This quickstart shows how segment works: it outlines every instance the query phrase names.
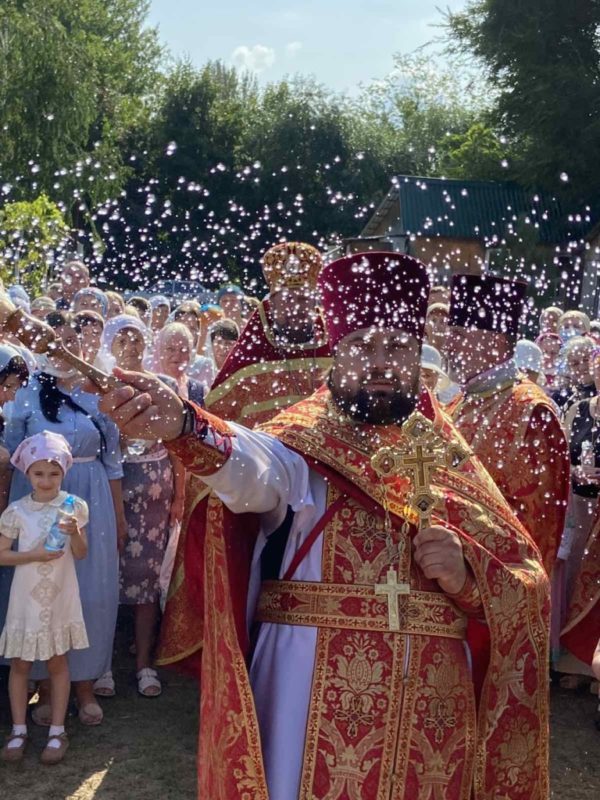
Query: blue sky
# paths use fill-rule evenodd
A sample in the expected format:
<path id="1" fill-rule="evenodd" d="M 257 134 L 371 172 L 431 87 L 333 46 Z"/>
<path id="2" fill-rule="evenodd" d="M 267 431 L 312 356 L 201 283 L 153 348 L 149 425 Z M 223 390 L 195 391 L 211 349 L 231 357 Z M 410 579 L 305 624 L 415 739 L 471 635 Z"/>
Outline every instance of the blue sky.
<path id="1" fill-rule="evenodd" d="M 337 90 L 351 90 L 361 83 L 385 76 L 392 68 L 392 55 L 397 52 L 410 52 L 441 34 L 432 25 L 442 19 L 437 7 L 456 9 L 464 7 L 466 0 L 290 0 L 167 0 L 151 0 L 150 22 L 159 26 L 161 39 L 175 56 L 189 56 L 197 65 L 214 58 L 253 69 L 262 80 L 272 80 L 298 72 L 315 75 L 318 80 Z"/>

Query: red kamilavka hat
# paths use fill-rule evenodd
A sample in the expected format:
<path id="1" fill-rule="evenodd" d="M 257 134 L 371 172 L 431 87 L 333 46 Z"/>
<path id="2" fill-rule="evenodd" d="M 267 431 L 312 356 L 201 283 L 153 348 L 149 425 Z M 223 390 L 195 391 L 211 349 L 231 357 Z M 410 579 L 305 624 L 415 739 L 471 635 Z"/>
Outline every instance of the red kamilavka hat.
<path id="1" fill-rule="evenodd" d="M 449 325 L 515 335 L 518 333 L 520 320 L 523 312 L 527 286 L 524 281 L 508 279 L 493 275 L 459 275 L 454 275 L 452 281 Z"/>
<path id="2" fill-rule="evenodd" d="M 344 257 L 333 262 L 323 269 L 319 277 L 319 283 L 330 344 L 332 348 L 345 336 L 357 330 L 373 327 L 404 330 L 420 340 L 423 336 L 430 286 L 430 282 L 425 265 L 416 259 L 403 254 L 384 252 L 367 252 Z"/>

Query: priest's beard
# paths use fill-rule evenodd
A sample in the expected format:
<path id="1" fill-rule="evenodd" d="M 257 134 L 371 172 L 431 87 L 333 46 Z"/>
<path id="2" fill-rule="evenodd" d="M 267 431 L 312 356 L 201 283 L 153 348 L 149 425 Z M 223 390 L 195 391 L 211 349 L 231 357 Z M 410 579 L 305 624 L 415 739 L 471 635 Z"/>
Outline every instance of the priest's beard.
<path id="1" fill-rule="evenodd" d="M 355 421 L 375 425 L 401 425 L 415 409 L 418 400 L 420 379 L 419 368 L 411 375 L 408 385 L 394 376 L 390 390 L 384 391 L 370 391 L 363 386 L 356 389 L 345 384 L 339 385 L 336 380 L 334 366 L 327 379 L 328 385 L 335 403 L 342 412 Z M 371 373 L 370 380 L 389 379 L 387 375 Z"/>
<path id="2" fill-rule="evenodd" d="M 272 328 L 276 341 L 284 345 L 288 344 L 297 345 L 310 343 L 313 339 L 314 335 L 314 329 L 311 321 L 304 324 L 297 324 L 290 326 L 280 326 L 273 322 Z"/>

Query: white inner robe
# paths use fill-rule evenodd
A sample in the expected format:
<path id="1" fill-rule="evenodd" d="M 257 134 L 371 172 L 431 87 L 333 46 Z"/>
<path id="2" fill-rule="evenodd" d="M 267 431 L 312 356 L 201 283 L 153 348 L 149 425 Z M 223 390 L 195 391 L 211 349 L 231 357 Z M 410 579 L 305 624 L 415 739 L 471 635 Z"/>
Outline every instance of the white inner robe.
<path id="1" fill-rule="evenodd" d="M 248 600 L 248 627 L 252 622 L 260 587 L 260 557 L 269 535 L 281 525 L 290 505 L 295 513 L 280 572 L 282 578 L 298 548 L 326 510 L 327 484 L 324 478 L 309 468 L 305 459 L 271 436 L 231 424 L 235 432 L 232 455 L 219 471 L 204 479 L 229 509 L 236 513 L 251 512 L 260 514 L 260 531 L 253 557 Z M 260 629 L 250 669 L 250 678 L 258 716 L 269 795 L 274 800 L 297 800 L 302 769 L 306 725 L 311 692 L 317 632 L 316 628 L 263 623 Z M 322 533 L 293 576 L 296 580 L 320 581 L 321 577 Z"/>

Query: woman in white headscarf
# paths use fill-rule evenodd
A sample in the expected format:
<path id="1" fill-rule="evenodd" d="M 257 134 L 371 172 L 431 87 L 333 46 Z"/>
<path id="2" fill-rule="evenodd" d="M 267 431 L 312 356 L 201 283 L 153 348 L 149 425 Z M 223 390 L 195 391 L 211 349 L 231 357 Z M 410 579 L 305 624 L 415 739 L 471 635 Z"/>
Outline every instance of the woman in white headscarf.
<path id="1" fill-rule="evenodd" d="M 29 376 L 29 371 L 25 361 L 17 349 L 10 345 L 6 344 L 0 344 L 0 409 L 6 404 L 14 400 L 17 390 L 27 383 Z"/>
<path id="2" fill-rule="evenodd" d="M 187 327 L 179 322 L 174 322 L 165 326 L 158 334 L 155 342 L 154 363 L 156 371 L 168 376 L 174 380 L 177 385 L 177 393 L 185 400 L 190 400 L 200 406 L 204 405 L 204 389 L 202 384 L 197 380 L 189 375 L 189 370 L 195 357 L 195 348 L 193 336 Z"/>
<path id="3" fill-rule="evenodd" d="M 30 373 L 26 362 L 19 351 L 10 345 L 0 343 L 0 513 L 7 507 L 11 475 L 9 467 L 10 453 L 3 447 L 4 419 L 2 409 L 13 401 L 19 389 L 27 384 Z"/>
<path id="4" fill-rule="evenodd" d="M 158 696 L 162 689 L 157 673 L 152 667 L 152 652 L 154 648 L 159 616 L 159 575 L 170 530 L 182 519 L 185 491 L 185 472 L 179 462 L 170 456 L 162 442 L 124 440 L 122 444 L 124 460 L 123 494 L 128 536 L 120 555 L 120 604 L 134 606 L 135 623 L 136 673 L 139 694 L 148 697 Z M 124 314 L 108 320 L 104 329 L 102 345 L 105 355 L 111 358 L 115 366 L 121 369 L 150 374 L 143 366 L 145 351 L 149 337 L 148 328 L 138 319 Z M 98 683 L 97 691 L 111 694 L 115 691 L 111 674 Z M 164 382 L 175 388 L 174 382 L 163 377 Z"/>
<path id="5" fill-rule="evenodd" d="M 108 370 L 109 366 L 101 352 L 102 338 L 104 327 L 104 320 L 97 312 L 85 310 L 77 313 L 74 318 L 76 326 L 80 336 L 82 349 L 82 356 L 85 361 L 104 371 Z"/>

